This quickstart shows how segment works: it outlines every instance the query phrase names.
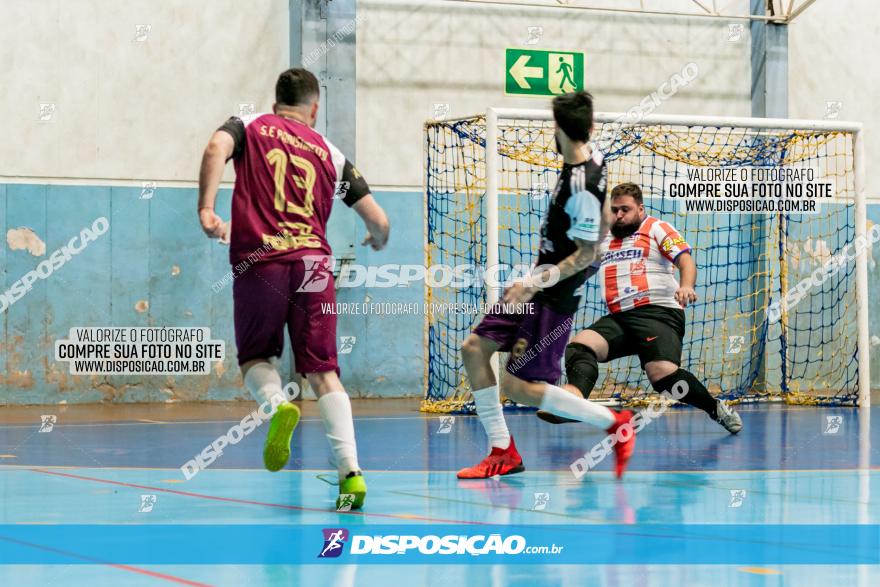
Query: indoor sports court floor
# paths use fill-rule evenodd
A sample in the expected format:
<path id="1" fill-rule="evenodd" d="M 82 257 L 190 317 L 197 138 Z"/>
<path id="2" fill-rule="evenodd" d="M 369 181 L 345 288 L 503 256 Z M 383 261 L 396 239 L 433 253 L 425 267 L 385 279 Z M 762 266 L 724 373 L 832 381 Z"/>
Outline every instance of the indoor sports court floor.
<path id="1" fill-rule="evenodd" d="M 674 408 L 642 431 L 628 474 L 621 483 L 612 478 L 609 459 L 578 481 L 567 467 L 603 436 L 579 425 L 552 426 L 539 421 L 532 412 L 509 412 L 507 420 L 527 466 L 526 473 L 483 481 L 457 481 L 455 471 L 482 458 L 486 440 L 476 417 L 458 416 L 449 432 L 439 432 L 439 416 L 417 413 L 415 401 L 355 400 L 360 457 L 370 488 L 364 513 L 333 511 L 336 488 L 317 476 L 330 473 L 324 430 L 312 404 L 307 403 L 287 470 L 273 475 L 261 469 L 262 429 L 230 448 L 208 469 L 185 482 L 179 467 L 252 409 L 247 404 L 108 407 L 71 406 L 57 409 L 57 422 L 50 432 L 39 432 L 40 416 L 47 408 L 6 407 L 0 434 L 3 525 L 107 524 L 116 526 L 178 524 L 230 526 L 319 524 L 348 528 L 360 525 L 465 524 L 594 526 L 598 532 L 608 532 L 608 547 L 621 543 L 622 531 L 637 537 L 684 524 L 696 532 L 696 525 L 773 524 L 839 526 L 876 523 L 880 516 L 880 435 L 856 409 L 766 405 L 740 407 L 746 429 L 734 438 L 699 412 Z M 615 585 L 879 585 L 880 566 L 743 564 L 712 565 L 714 557 L 734 550 L 707 530 L 704 541 L 697 532 L 688 543 L 704 554 L 706 565 L 675 565 L 675 536 L 655 550 L 619 551 L 620 565 L 344 565 L 179 565 L 119 564 L 80 553 L 75 542 L 62 547 L 0 535 L 2 549 L 51 550 L 71 565 L 0 565 L 0 585 L 329 585 L 343 587 L 358 585 L 560 586 Z M 824 547 L 788 540 L 793 561 L 834 560 L 836 544 L 826 539 Z M 759 553 L 769 545 L 757 534 L 751 544 L 737 545 L 738 550 Z M 846 556 L 870 562 L 877 552 L 847 552 Z M 875 449 L 867 455 L 867 439 Z"/>

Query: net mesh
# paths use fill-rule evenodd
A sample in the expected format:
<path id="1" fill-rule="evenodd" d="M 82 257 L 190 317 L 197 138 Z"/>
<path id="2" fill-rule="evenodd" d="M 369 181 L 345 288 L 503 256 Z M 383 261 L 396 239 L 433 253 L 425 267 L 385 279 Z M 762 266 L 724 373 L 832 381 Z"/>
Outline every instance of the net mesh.
<path id="1" fill-rule="evenodd" d="M 851 261 L 816 286 L 775 324 L 768 320 L 766 308 L 855 240 L 854 138 L 852 133 L 695 126 L 630 126 L 595 124 L 608 169 L 609 187 L 630 180 L 643 188 L 647 213 L 671 222 L 691 245 L 698 268 L 697 302 L 686 309 L 687 326 L 681 366 L 698 376 L 715 396 L 735 401 L 777 399 L 800 404 L 854 404 L 857 394 L 855 263 Z M 486 266 L 486 119 L 476 117 L 462 120 L 432 122 L 426 125 L 426 162 L 427 264 Z M 555 151 L 552 122 L 522 119 L 499 120 L 499 262 L 503 267 L 532 263 L 538 252 L 540 223 L 562 163 Z M 820 180 L 834 183 L 834 198 L 822 202 L 819 214 L 684 214 L 676 201 L 664 195 L 665 181 L 683 172 L 683 166 L 710 167 L 812 167 Z M 487 301 L 487 288 L 480 283 L 464 287 L 426 287 L 427 304 L 440 310 L 427 314 L 424 410 L 448 412 L 471 409 L 469 385 L 458 349 L 482 315 L 471 311 L 442 311 L 446 304 L 463 304 L 472 307 Z M 652 390 L 635 356 L 603 364 L 591 399 L 614 399 L 627 404 L 641 403 Z M 589 281 L 572 329 L 577 332 L 608 312 L 595 277 Z"/>

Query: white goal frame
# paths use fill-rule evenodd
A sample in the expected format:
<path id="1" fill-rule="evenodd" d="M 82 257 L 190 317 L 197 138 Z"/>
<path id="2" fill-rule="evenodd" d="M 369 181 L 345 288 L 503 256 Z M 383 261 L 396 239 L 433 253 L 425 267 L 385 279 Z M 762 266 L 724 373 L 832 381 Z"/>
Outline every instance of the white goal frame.
<path id="1" fill-rule="evenodd" d="M 855 201 L 855 239 L 866 239 L 866 197 L 864 191 L 864 152 L 863 127 L 862 123 L 818 120 L 672 115 L 647 115 L 635 123 L 621 123 L 623 127 L 658 125 L 723 127 L 729 126 L 753 129 L 834 131 L 853 133 L 853 154 Z M 499 265 L 498 172 L 500 167 L 498 119 L 509 119 L 553 121 L 552 111 L 536 109 L 488 108 L 486 112 L 486 183 L 487 267 Z M 870 385 L 868 281 L 867 256 L 863 254 L 856 257 L 856 272 L 858 384 L 858 396 L 857 405 L 862 409 L 870 406 Z M 626 120 L 626 113 L 594 113 L 594 121 L 598 123 L 612 123 Z M 492 305 L 499 300 L 501 292 L 497 285 L 493 287 L 487 284 L 487 302 Z M 499 359 L 497 352 L 493 357 L 492 366 L 498 376 Z"/>

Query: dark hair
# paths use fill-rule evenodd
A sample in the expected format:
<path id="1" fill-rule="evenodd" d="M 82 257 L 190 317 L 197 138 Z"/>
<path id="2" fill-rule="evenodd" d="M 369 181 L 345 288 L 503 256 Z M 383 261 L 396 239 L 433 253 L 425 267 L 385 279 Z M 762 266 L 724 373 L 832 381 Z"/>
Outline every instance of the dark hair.
<path id="1" fill-rule="evenodd" d="M 579 91 L 561 95 L 554 98 L 552 104 L 554 119 L 561 130 L 573 141 L 585 142 L 589 139 L 590 131 L 593 121 L 593 98 L 591 94 L 585 91 Z"/>
<path id="2" fill-rule="evenodd" d="M 276 84 L 276 103 L 281 105 L 296 106 L 308 104 L 319 98 L 320 88 L 317 78 L 310 72 L 303 68 L 291 68 L 280 74 Z"/>
<path id="3" fill-rule="evenodd" d="M 639 204 L 643 204 L 643 196 L 642 191 L 637 184 L 630 182 L 619 184 L 612 189 L 611 194 L 612 199 L 619 196 L 630 196 Z"/>

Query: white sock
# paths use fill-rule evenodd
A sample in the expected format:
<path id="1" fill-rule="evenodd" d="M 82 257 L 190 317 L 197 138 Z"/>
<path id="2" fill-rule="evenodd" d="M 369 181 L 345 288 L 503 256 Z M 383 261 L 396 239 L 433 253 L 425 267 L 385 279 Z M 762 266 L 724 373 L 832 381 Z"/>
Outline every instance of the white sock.
<path id="1" fill-rule="evenodd" d="M 472 391 L 477 413 L 489 439 L 490 446 L 506 449 L 510 446 L 510 435 L 503 414 L 503 410 L 499 396 L 498 385 L 490 387 Z"/>
<path id="2" fill-rule="evenodd" d="M 318 405 L 325 428 L 327 438 L 341 479 L 351 472 L 361 470 L 358 463 L 352 412 L 349 396 L 343 391 L 336 391 L 321 396 L 318 400 Z"/>
<path id="3" fill-rule="evenodd" d="M 286 402 L 286 397 L 283 391 L 281 378 L 275 366 L 268 362 L 261 362 L 255 364 L 249 368 L 244 378 L 244 383 L 257 403 L 261 405 L 267 402 L 274 407 L 281 403 L 277 399 L 272 403 L 271 397 L 278 395 L 283 397 Z"/>
<path id="4" fill-rule="evenodd" d="M 591 424 L 605 430 L 616 422 L 616 416 L 610 409 L 582 398 L 580 398 L 561 388 L 547 383 L 540 405 L 540 409 L 556 415 Z"/>

